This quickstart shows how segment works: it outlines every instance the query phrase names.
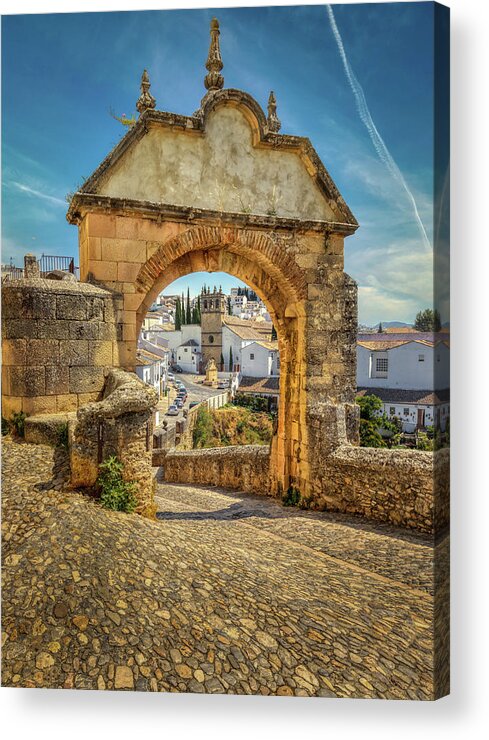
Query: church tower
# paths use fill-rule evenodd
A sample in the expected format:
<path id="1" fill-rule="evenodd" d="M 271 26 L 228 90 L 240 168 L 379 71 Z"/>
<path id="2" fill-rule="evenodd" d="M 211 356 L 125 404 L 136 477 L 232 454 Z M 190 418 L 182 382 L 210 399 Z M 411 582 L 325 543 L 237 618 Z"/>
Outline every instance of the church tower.
<path id="1" fill-rule="evenodd" d="M 209 288 L 204 287 L 200 299 L 201 321 L 201 342 L 203 366 L 206 367 L 208 361 L 212 358 L 215 360 L 218 370 L 222 370 L 222 364 L 223 360 L 222 355 L 222 332 L 223 318 L 226 312 L 226 297 L 220 287 L 218 292 L 215 286 L 212 293 Z"/>

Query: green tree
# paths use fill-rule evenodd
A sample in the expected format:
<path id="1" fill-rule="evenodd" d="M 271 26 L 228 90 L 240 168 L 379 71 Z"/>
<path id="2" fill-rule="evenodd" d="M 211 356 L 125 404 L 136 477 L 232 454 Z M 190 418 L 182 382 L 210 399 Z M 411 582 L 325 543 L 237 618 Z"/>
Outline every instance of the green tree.
<path id="1" fill-rule="evenodd" d="M 435 308 L 435 310 L 429 308 L 418 312 L 415 319 L 414 327 L 417 331 L 430 332 L 437 332 L 441 330 L 441 321 L 439 312 Z"/>
<path id="2" fill-rule="evenodd" d="M 356 398 L 356 402 L 360 407 L 360 446 L 365 447 L 385 447 L 386 445 L 378 430 L 382 420 L 378 415 L 383 406 L 381 399 L 374 395 L 364 395 L 366 396 Z"/>
<path id="3" fill-rule="evenodd" d="M 181 322 L 182 324 L 186 324 L 186 318 L 185 301 L 184 294 L 182 291 L 181 300 Z"/>
<path id="4" fill-rule="evenodd" d="M 383 333 L 383 327 L 382 322 L 379 322 L 378 333 Z"/>
<path id="5" fill-rule="evenodd" d="M 222 353 L 221 352 L 220 363 L 221 371 L 225 370 L 224 369 L 224 358 Z"/>
<path id="6" fill-rule="evenodd" d="M 231 298 L 229 295 L 227 298 L 227 309 L 228 315 L 232 315 Z"/>
<path id="7" fill-rule="evenodd" d="M 187 292 L 186 313 L 186 319 L 185 323 L 187 324 L 191 324 L 192 323 L 192 319 L 190 303 L 190 295 L 189 288 L 188 286 Z"/>
<path id="8" fill-rule="evenodd" d="M 179 296 L 176 300 L 175 315 L 175 330 L 180 330 L 182 325 L 182 309 Z"/>
<path id="9" fill-rule="evenodd" d="M 272 341 L 276 341 L 277 339 L 277 333 L 276 329 L 274 325 L 272 325 L 271 338 Z"/>
<path id="10" fill-rule="evenodd" d="M 229 352 L 229 371 L 232 372 L 233 368 L 233 355 L 232 348 L 230 345 Z"/>

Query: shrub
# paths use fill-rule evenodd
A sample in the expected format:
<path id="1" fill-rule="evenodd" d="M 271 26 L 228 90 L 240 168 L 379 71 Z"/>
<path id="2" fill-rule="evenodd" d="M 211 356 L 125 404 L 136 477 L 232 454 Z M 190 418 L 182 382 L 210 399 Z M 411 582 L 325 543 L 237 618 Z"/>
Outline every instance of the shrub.
<path id="1" fill-rule="evenodd" d="M 428 451 L 432 451 L 434 448 L 433 440 L 429 439 L 428 435 L 423 432 L 418 432 L 417 436 L 416 445 L 416 449 L 421 450 Z"/>
<path id="2" fill-rule="evenodd" d="M 57 445 L 67 450 L 69 446 L 68 429 L 68 424 L 64 423 L 59 429 L 57 435 Z"/>
<path id="3" fill-rule="evenodd" d="M 6 418 L 2 416 L 1 419 L 1 432 L 2 436 L 6 436 L 9 432 L 10 431 L 10 427 L 8 422 Z"/>
<path id="4" fill-rule="evenodd" d="M 99 467 L 99 474 L 97 480 L 97 485 L 100 491 L 100 499 L 102 506 L 110 510 L 121 511 L 128 513 L 132 513 L 136 508 L 137 502 L 135 495 L 136 484 L 131 482 L 124 481 L 122 476 L 123 464 L 115 456 L 111 456 L 104 461 Z"/>
<path id="5" fill-rule="evenodd" d="M 360 446 L 365 447 L 370 447 L 381 448 L 386 447 L 386 444 L 378 431 L 378 422 L 361 418 L 359 431 L 360 435 Z"/>
<path id="6" fill-rule="evenodd" d="M 13 428 L 15 435 L 23 439 L 25 435 L 25 424 L 26 414 L 22 411 L 19 412 L 14 412 L 11 419 L 10 424 L 11 428 Z"/>
<path id="7" fill-rule="evenodd" d="M 283 495 L 282 500 L 284 506 L 299 506 L 301 499 L 301 495 L 299 490 L 293 486 L 288 488 L 287 492 Z"/>

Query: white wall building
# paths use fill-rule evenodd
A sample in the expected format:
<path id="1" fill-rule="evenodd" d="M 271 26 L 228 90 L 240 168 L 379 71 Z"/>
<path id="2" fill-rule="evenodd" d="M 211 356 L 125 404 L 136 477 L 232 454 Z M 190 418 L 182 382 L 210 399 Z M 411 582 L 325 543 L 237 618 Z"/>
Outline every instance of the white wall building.
<path id="1" fill-rule="evenodd" d="M 168 347 L 170 351 L 170 356 L 171 362 L 177 362 L 177 348 L 185 344 L 190 340 L 194 340 L 196 343 L 200 353 L 201 347 L 201 326 L 198 324 L 183 324 L 180 330 L 166 331 L 161 332 L 161 337 L 168 341 Z"/>
<path id="2" fill-rule="evenodd" d="M 449 398 L 450 372 L 449 335 L 441 333 L 437 334 L 417 332 L 397 334 L 391 333 L 359 334 L 357 344 L 357 387 L 360 395 L 373 394 L 382 399 L 383 407 L 381 413 L 385 412 L 390 418 L 396 416 L 402 420 L 403 431 L 413 433 L 416 429 L 434 425 L 444 431 L 450 411 Z"/>
<path id="3" fill-rule="evenodd" d="M 241 372 L 243 376 L 258 378 L 279 375 L 279 354 L 277 341 L 254 341 L 245 345 L 241 351 Z"/>
<path id="4" fill-rule="evenodd" d="M 198 373 L 200 369 L 201 359 L 201 352 L 198 343 L 193 339 L 189 339 L 188 341 L 181 345 L 176 350 L 176 363 L 184 373 Z"/>

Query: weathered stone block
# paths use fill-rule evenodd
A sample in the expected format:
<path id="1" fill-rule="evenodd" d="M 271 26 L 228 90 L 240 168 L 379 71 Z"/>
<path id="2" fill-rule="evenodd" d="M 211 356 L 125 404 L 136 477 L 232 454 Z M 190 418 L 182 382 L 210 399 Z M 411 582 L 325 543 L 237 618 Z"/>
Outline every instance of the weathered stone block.
<path id="1" fill-rule="evenodd" d="M 143 262 L 142 260 L 139 262 L 119 262 L 117 276 L 118 274 L 118 280 L 123 281 L 135 281 Z"/>
<path id="2" fill-rule="evenodd" d="M 28 319 L 7 319 L 4 313 L 2 317 L 2 338 L 6 339 L 29 338 L 36 338 L 38 335 L 38 323 Z"/>
<path id="3" fill-rule="evenodd" d="M 52 414 L 56 413 L 56 396 L 40 396 L 36 395 L 35 397 L 24 398 L 23 403 L 23 410 L 28 416 L 36 414 Z"/>
<path id="4" fill-rule="evenodd" d="M 55 365 L 59 364 L 59 341 L 55 339 L 28 339 L 27 343 L 26 364 L 29 366 L 40 366 Z"/>
<path id="5" fill-rule="evenodd" d="M 93 322 L 97 324 L 98 334 L 97 339 L 102 340 L 117 340 L 117 332 L 116 325 L 111 322 Z"/>
<path id="6" fill-rule="evenodd" d="M 93 341 L 89 343 L 89 361 L 91 365 L 98 366 L 113 366 L 113 345 L 112 341 Z"/>
<path id="7" fill-rule="evenodd" d="M 45 389 L 46 395 L 69 394 L 69 369 L 65 366 L 55 365 L 57 366 L 47 366 L 45 369 Z"/>
<path id="8" fill-rule="evenodd" d="M 90 321 L 95 320 L 99 321 L 103 320 L 104 316 L 104 312 L 105 300 L 101 298 L 97 297 L 92 297 L 87 300 L 87 319 Z"/>
<path id="9" fill-rule="evenodd" d="M 56 318 L 68 320 L 86 320 L 87 316 L 87 300 L 77 295 L 58 295 L 56 301 Z"/>
<path id="10" fill-rule="evenodd" d="M 96 393 L 101 391 L 104 385 L 104 373 L 103 368 L 86 366 L 74 366 L 69 368 L 70 380 L 70 393 Z"/>
<path id="11" fill-rule="evenodd" d="M 88 264 L 88 271 L 93 276 L 94 280 L 107 282 L 117 281 L 117 263 L 113 261 L 112 262 L 96 261 L 90 260 Z"/>
<path id="12" fill-rule="evenodd" d="M 26 365 L 26 349 L 27 343 L 25 339 L 9 339 L 4 341 L 2 347 L 2 363 L 7 366 L 12 365 Z"/>
<path id="13" fill-rule="evenodd" d="M 70 328 L 71 324 L 70 320 L 51 319 L 49 320 L 41 320 L 37 322 L 37 338 L 42 339 L 54 339 L 61 340 L 70 338 Z"/>
<path id="14" fill-rule="evenodd" d="M 89 343 L 85 340 L 69 340 L 60 343 L 60 363 L 69 367 L 76 366 L 85 366 L 89 364 Z"/>
<path id="15" fill-rule="evenodd" d="M 67 338 L 74 340 L 89 340 L 91 341 L 99 339 L 99 329 L 100 323 L 97 321 L 74 321 L 70 322 L 69 335 Z"/>
<path id="16" fill-rule="evenodd" d="M 45 396 L 45 371 L 44 366 L 40 367 L 27 367 L 20 366 L 4 368 L 6 372 L 5 393 L 14 396 L 23 396 L 30 397 L 38 395 Z"/>
<path id="17" fill-rule="evenodd" d="M 78 407 L 78 397 L 74 394 L 65 394 L 61 395 L 56 395 L 56 406 L 57 412 L 70 412 L 75 411 Z"/>

